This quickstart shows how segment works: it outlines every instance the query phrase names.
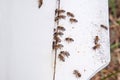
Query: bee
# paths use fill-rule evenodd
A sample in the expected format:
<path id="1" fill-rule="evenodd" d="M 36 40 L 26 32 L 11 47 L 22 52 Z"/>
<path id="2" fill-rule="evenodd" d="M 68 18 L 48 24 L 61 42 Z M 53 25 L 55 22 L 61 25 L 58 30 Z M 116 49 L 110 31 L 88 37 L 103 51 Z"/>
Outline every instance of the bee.
<path id="1" fill-rule="evenodd" d="M 70 22 L 73 23 L 77 23 L 79 21 L 73 18 L 70 18 Z"/>
<path id="2" fill-rule="evenodd" d="M 67 12 L 67 16 L 72 17 L 74 17 L 74 14 L 70 12 Z"/>
<path id="3" fill-rule="evenodd" d="M 62 49 L 63 47 L 63 45 L 61 44 L 55 44 L 54 47 L 56 49 Z"/>
<path id="4" fill-rule="evenodd" d="M 60 19 L 65 19 L 67 17 L 63 15 L 58 15 L 60 16 L 55 17 L 55 22 L 59 20 Z"/>
<path id="5" fill-rule="evenodd" d="M 56 9 L 55 12 L 55 16 L 58 12 L 60 15 L 61 13 L 65 13 L 65 10 L 60 9 L 62 10 L 60 10 Z"/>
<path id="6" fill-rule="evenodd" d="M 70 55 L 69 52 L 65 51 L 61 51 L 60 54 L 62 54 L 67 57 L 71 56 Z"/>
<path id="7" fill-rule="evenodd" d="M 70 56 L 69 52 L 65 51 L 61 51 L 59 55 L 58 54 L 58 58 L 62 61 L 65 62 L 65 57 L 69 57 Z"/>
<path id="8" fill-rule="evenodd" d="M 61 10 L 63 9 L 59 10 L 58 11 L 59 14 L 64 13 L 65 13 L 65 10 Z"/>
<path id="9" fill-rule="evenodd" d="M 108 30 L 108 28 L 104 25 L 101 24 L 100 26 L 105 29 Z"/>
<path id="10" fill-rule="evenodd" d="M 64 35 L 63 32 L 56 32 L 55 31 L 54 36 L 59 36 L 57 35 L 61 36 Z"/>
<path id="11" fill-rule="evenodd" d="M 99 40 L 99 37 L 97 35 L 94 40 L 94 43 L 97 44 Z"/>
<path id="12" fill-rule="evenodd" d="M 76 78 L 80 78 L 81 76 L 80 72 L 78 70 L 74 70 L 73 73 L 76 77 Z"/>
<path id="13" fill-rule="evenodd" d="M 94 44 L 96 45 L 92 48 L 95 50 L 99 48 L 100 48 L 100 44 Z"/>
<path id="14" fill-rule="evenodd" d="M 54 40 L 56 40 L 56 42 L 61 42 L 61 40 L 58 36 L 54 36 Z"/>
<path id="15" fill-rule="evenodd" d="M 65 62 L 65 57 L 61 54 L 59 54 L 58 57 L 61 61 Z"/>
<path id="16" fill-rule="evenodd" d="M 61 26 L 58 26 L 57 28 L 58 30 L 65 31 L 65 28 Z"/>
<path id="17" fill-rule="evenodd" d="M 40 8 L 42 6 L 43 2 L 43 0 L 38 0 L 38 4 L 39 2 L 38 8 Z"/>
<path id="18" fill-rule="evenodd" d="M 67 17 L 63 15 L 59 15 L 58 18 L 59 19 L 65 19 Z"/>
<path id="19" fill-rule="evenodd" d="M 73 42 L 74 40 L 71 38 L 67 37 L 66 39 L 65 37 L 65 42 L 66 40 L 69 44 L 69 42 Z"/>

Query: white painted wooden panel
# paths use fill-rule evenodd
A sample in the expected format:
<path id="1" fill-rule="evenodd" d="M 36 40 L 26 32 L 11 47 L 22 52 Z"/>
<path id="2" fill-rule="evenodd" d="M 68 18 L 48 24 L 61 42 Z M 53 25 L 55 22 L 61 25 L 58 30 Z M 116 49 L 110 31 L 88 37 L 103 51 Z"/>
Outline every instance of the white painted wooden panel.
<path id="1" fill-rule="evenodd" d="M 51 54 L 52 48 L 51 49 L 52 42 L 52 38 L 54 22 L 54 17 L 55 0 L 48 0 L 44 0 L 44 8 L 43 6 L 40 10 L 38 7 L 38 1 L 36 0 L 0 0 L 0 80 L 52 80 L 52 52 Z"/>
<path id="2" fill-rule="evenodd" d="M 60 20 L 60 23 L 58 23 L 66 28 L 66 30 L 63 37 L 60 39 L 62 39 L 62 43 L 64 46 L 62 50 L 68 51 L 70 53 L 70 57 L 65 60 L 67 61 L 63 62 L 61 62 L 57 57 L 57 63 L 56 68 L 57 66 L 56 73 L 56 79 L 54 80 L 75 80 L 77 79 L 73 73 L 74 70 L 78 70 L 81 74 L 81 76 L 79 80 L 88 80 L 92 77 L 99 71 L 105 67 L 109 63 L 110 59 L 109 33 L 109 29 L 108 30 L 106 30 L 100 26 L 102 24 L 108 27 L 109 28 L 108 15 L 108 0 L 90 0 L 92 1 L 86 0 L 60 0 L 60 8 L 65 10 L 69 12 L 71 12 L 75 15 L 75 19 L 79 20 L 78 21 L 78 23 L 73 23 L 72 25 L 69 21 L 70 18 L 68 17 L 64 20 Z M 97 42 L 101 45 L 99 49 L 93 50 L 95 36 L 99 36 L 100 40 Z M 72 37 L 74 40 L 74 42 L 69 44 L 64 41 L 64 39 L 67 37 Z"/>
<path id="3" fill-rule="evenodd" d="M 53 28 L 55 27 L 54 22 L 54 11 L 56 7 L 56 0 L 44 0 L 44 3 L 40 9 L 38 9 L 38 4 L 37 0 L 0 0 L 0 80 L 52 80 L 53 76 L 53 69 L 54 53 L 52 52 L 52 48 Z M 57 58 L 57 65 L 56 80 L 76 80 L 76 78 L 73 74 L 73 70 L 75 69 L 79 70 L 82 75 L 80 79 L 81 80 L 89 80 L 93 75 L 104 67 L 108 64 L 110 60 L 109 43 L 109 30 L 106 30 L 100 27 L 100 24 L 103 24 L 109 27 L 108 22 L 108 0 L 73 0 L 75 1 L 69 0 L 61 0 L 61 8 L 74 13 L 75 14 L 75 18 L 78 19 L 78 23 L 74 24 L 70 24 L 67 17 L 66 20 L 61 20 L 60 23 L 65 26 L 67 30 L 62 38 L 63 40 L 67 36 L 73 37 L 75 41 L 73 43 L 69 44 L 64 41 L 62 43 L 66 46 L 62 49 L 67 50 L 70 52 L 70 56 L 64 63 L 62 62 Z M 100 39 L 99 43 L 101 44 L 101 48 L 95 51 L 91 48 L 94 46 L 94 36 L 99 35 Z"/>

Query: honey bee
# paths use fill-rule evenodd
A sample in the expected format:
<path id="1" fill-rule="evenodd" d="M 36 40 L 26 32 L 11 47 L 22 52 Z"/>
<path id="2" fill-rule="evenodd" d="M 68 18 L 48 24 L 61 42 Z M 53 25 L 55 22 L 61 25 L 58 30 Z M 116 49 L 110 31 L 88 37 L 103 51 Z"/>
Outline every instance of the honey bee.
<path id="1" fill-rule="evenodd" d="M 58 12 L 60 15 L 61 13 L 65 13 L 65 10 L 60 9 L 62 10 L 60 10 L 56 9 L 55 12 L 55 16 Z"/>
<path id="2" fill-rule="evenodd" d="M 70 18 L 70 22 L 73 23 L 77 23 L 79 21 L 73 18 Z"/>
<path id="3" fill-rule="evenodd" d="M 65 51 L 61 51 L 59 55 L 58 54 L 58 58 L 62 61 L 65 62 L 65 57 L 69 57 L 70 56 L 69 52 Z"/>
<path id="4" fill-rule="evenodd" d="M 100 26 L 105 29 L 108 30 L 108 28 L 104 25 L 101 24 Z"/>
<path id="5" fill-rule="evenodd" d="M 81 76 L 80 72 L 78 70 L 74 70 L 73 73 L 76 77 L 76 78 L 80 78 Z"/>
<path id="6" fill-rule="evenodd" d="M 99 40 L 99 37 L 97 35 L 94 40 L 94 43 L 97 44 Z"/>
<path id="7" fill-rule="evenodd" d="M 65 51 L 61 51 L 60 54 L 62 54 L 67 57 L 71 56 L 70 55 L 69 52 Z"/>
<path id="8" fill-rule="evenodd" d="M 58 30 L 65 31 L 65 28 L 61 26 L 58 26 L 57 28 Z"/>
<path id="9" fill-rule="evenodd" d="M 63 48 L 63 45 L 61 44 L 55 44 L 54 47 L 55 49 L 59 49 Z"/>
<path id="10" fill-rule="evenodd" d="M 63 15 L 58 15 L 60 16 L 55 17 L 55 22 L 59 20 L 60 19 L 65 19 L 67 17 Z"/>
<path id="11" fill-rule="evenodd" d="M 56 32 L 55 31 L 54 36 L 59 36 L 57 35 L 61 36 L 64 35 L 63 32 Z"/>
<path id="12" fill-rule="evenodd" d="M 61 61 L 65 62 L 65 57 L 61 54 L 59 54 L 58 57 Z"/>
<path id="13" fill-rule="evenodd" d="M 54 40 L 56 40 L 56 42 L 61 42 L 61 40 L 58 36 L 54 36 Z"/>
<path id="14" fill-rule="evenodd" d="M 67 12 L 67 16 L 72 17 L 74 17 L 74 14 L 70 12 Z"/>
<path id="15" fill-rule="evenodd" d="M 63 9 L 59 10 L 58 11 L 59 14 L 64 13 L 65 13 L 65 10 L 61 10 Z"/>
<path id="16" fill-rule="evenodd" d="M 66 39 L 65 37 L 65 41 L 67 41 L 69 43 L 75 41 L 71 38 L 67 37 Z"/>
<path id="17" fill-rule="evenodd" d="M 38 8 L 40 8 L 42 6 L 43 2 L 43 0 L 38 0 Z"/>
<path id="18" fill-rule="evenodd" d="M 100 48 L 100 44 L 94 44 L 96 45 L 92 48 L 95 50 L 99 48 Z"/>
<path id="19" fill-rule="evenodd" d="M 63 15 L 59 15 L 58 18 L 59 19 L 65 19 L 67 17 Z"/>

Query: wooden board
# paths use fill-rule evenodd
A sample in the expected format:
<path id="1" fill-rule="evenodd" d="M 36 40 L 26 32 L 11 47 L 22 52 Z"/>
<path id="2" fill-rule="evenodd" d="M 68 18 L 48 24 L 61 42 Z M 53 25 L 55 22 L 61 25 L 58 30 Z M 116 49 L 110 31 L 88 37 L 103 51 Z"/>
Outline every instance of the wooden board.
<path id="1" fill-rule="evenodd" d="M 0 66 L 0 80 L 53 80 L 54 54 L 52 50 L 53 33 L 53 29 L 57 27 L 56 26 L 54 20 L 55 15 L 54 14 L 57 4 L 56 0 L 44 0 L 44 2 L 40 9 L 38 7 L 38 1 L 36 0 L 0 0 Z M 80 76 L 79 80 L 88 80 L 96 73 L 103 68 L 108 64 L 110 60 L 109 41 L 109 36 L 108 13 L 108 0 L 90 0 L 92 1 L 86 0 L 76 0 L 72 1 L 68 0 L 61 0 L 61 9 L 71 12 L 75 14 L 75 17 L 78 21 L 78 23 L 72 24 L 69 21 L 69 16 L 68 18 L 67 16 L 65 20 L 60 20 L 60 24 L 64 26 L 66 30 L 63 37 L 61 37 L 64 48 L 61 49 L 63 50 L 67 50 L 70 54 L 69 58 L 68 59 L 67 57 L 65 62 L 61 62 L 57 56 L 56 75 L 56 80 L 76 80 L 76 78 L 74 74 L 73 75 L 73 70 L 78 70 L 81 74 L 81 78 Z M 95 44 L 94 45 L 94 40 L 95 36 L 99 36 L 100 39 L 99 42 L 101 45 L 99 49 L 95 50 L 91 49 Z M 63 40 L 67 37 L 71 37 L 75 40 L 73 41 L 75 42 L 69 43 Z M 100 27 L 101 23 L 102 24 L 108 27 L 108 30 L 104 30 L 106 29 Z"/>

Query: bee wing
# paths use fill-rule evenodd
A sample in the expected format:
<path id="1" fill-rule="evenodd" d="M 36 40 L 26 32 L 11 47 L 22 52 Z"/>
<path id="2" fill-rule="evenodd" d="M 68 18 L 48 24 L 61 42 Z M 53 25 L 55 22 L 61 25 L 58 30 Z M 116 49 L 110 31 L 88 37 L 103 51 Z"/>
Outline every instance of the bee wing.
<path id="1" fill-rule="evenodd" d="M 43 0 L 40 0 L 38 1 L 39 3 L 38 7 L 40 8 L 42 6 L 43 2 Z"/>

